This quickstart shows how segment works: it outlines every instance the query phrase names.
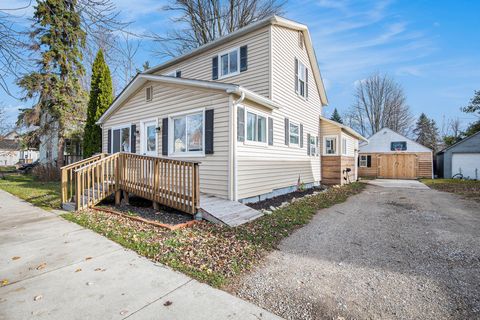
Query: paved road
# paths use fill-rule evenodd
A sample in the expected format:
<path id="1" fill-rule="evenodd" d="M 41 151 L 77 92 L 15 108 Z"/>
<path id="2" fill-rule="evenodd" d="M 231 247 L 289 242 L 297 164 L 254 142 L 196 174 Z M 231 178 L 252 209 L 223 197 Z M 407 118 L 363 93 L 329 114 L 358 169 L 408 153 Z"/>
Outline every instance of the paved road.
<path id="1" fill-rule="evenodd" d="M 309 224 L 281 243 L 279 250 L 269 255 L 265 264 L 244 278 L 236 289 L 239 295 L 285 318 L 298 319 L 480 319 L 480 207 L 478 203 L 464 200 L 455 195 L 432 190 L 415 181 L 390 181 L 374 181 L 365 191 L 342 204 L 320 211 Z"/>
<path id="2" fill-rule="evenodd" d="M 254 305 L 238 298 L 200 283 L 182 274 L 148 260 L 91 231 L 64 220 L 54 214 L 35 207 L 0 190 L 0 281 L 8 281 L 7 285 L 0 288 L 0 320 L 29 319 L 183 319 L 280 319 Z"/>

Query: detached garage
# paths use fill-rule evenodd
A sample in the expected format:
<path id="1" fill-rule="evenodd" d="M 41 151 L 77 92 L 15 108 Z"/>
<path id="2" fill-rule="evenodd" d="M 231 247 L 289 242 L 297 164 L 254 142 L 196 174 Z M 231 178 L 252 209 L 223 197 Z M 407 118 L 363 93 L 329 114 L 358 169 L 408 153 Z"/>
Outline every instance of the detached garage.
<path id="1" fill-rule="evenodd" d="M 477 134 L 472 135 L 445 149 L 437 153 L 437 176 L 445 178 L 451 178 L 456 175 L 459 176 L 461 175 L 465 178 L 480 180 L 480 132 L 475 133 Z"/>
<path id="2" fill-rule="evenodd" d="M 394 179 L 405 179 L 432 178 L 433 174 L 433 157 L 432 150 L 387 128 L 383 128 L 368 139 L 369 143 L 361 143 L 360 147 L 358 164 L 360 177 L 370 177 Z"/>

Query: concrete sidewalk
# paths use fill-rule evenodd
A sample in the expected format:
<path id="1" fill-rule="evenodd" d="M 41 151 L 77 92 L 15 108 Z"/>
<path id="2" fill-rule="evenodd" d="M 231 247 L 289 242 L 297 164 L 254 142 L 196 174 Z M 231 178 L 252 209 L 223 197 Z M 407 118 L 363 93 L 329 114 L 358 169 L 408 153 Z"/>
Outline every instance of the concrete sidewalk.
<path id="1" fill-rule="evenodd" d="M 150 261 L 91 231 L 62 219 L 53 213 L 45 211 L 0 190 L 0 282 L 4 281 L 9 283 L 0 288 L 0 319 L 83 319 L 271 319 L 281 319 L 254 305 L 229 294 L 193 280 L 185 275 Z"/>

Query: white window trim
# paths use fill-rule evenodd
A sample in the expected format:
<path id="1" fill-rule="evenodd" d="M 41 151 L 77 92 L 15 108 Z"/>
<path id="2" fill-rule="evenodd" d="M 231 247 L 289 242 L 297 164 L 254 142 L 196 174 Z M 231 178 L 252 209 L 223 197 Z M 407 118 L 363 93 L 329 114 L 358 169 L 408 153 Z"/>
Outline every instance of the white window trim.
<path id="1" fill-rule="evenodd" d="M 144 129 L 144 124 L 147 123 L 151 122 L 155 122 L 155 127 L 158 128 L 158 118 L 151 118 L 149 119 L 145 119 L 140 121 L 140 142 L 141 154 L 146 154 L 147 152 L 145 149 L 146 146 L 144 142 L 146 140 L 143 138 L 147 137 L 145 135 L 146 133 Z M 158 150 L 158 141 L 159 143 L 158 137 L 158 133 L 156 129 L 156 150 L 155 150 L 157 157 L 159 153 Z"/>
<path id="2" fill-rule="evenodd" d="M 348 139 L 344 136 L 342 134 L 341 139 L 341 150 L 342 148 L 341 152 L 343 156 L 348 156 Z M 345 140 L 345 147 L 344 149 L 344 145 L 343 143 Z"/>
<path id="3" fill-rule="evenodd" d="M 368 167 L 368 155 L 359 155 L 360 159 L 359 160 L 359 167 L 365 168 L 363 167 Z M 362 157 L 365 157 L 365 159 L 362 159 Z M 362 165 L 362 162 L 364 162 L 364 165 Z"/>
<path id="4" fill-rule="evenodd" d="M 148 102 L 152 101 L 153 99 L 153 86 L 151 85 L 146 87 L 145 88 L 145 101 Z M 147 92 L 150 87 L 151 91 L 151 96 L 149 100 L 147 97 Z"/>
<path id="5" fill-rule="evenodd" d="M 244 106 L 244 139 L 243 143 L 246 145 L 253 145 L 265 147 L 268 147 L 268 131 L 269 133 L 268 120 L 269 116 L 265 113 L 262 112 L 255 109 Z M 266 133 L 265 138 L 266 136 L 265 142 L 253 141 L 247 139 L 247 129 L 248 125 L 247 122 L 248 116 L 248 112 L 264 117 L 266 120 Z"/>
<path id="6" fill-rule="evenodd" d="M 133 124 L 124 124 L 112 127 L 111 128 L 111 142 L 112 152 L 113 154 L 113 149 L 114 133 L 113 135 L 114 130 L 117 130 L 127 128 L 129 129 L 129 150 L 130 148 L 129 153 L 131 153 L 131 140 L 132 134 L 131 125 Z M 120 150 L 119 152 L 124 152 Z M 108 149 L 107 151 L 109 151 Z"/>
<path id="7" fill-rule="evenodd" d="M 223 79 L 231 77 L 240 74 L 240 47 L 235 47 L 221 52 L 217 55 L 218 65 L 218 79 Z M 221 56 L 227 54 L 229 54 L 234 51 L 237 51 L 237 71 L 233 73 L 229 73 L 226 75 L 222 75 L 221 60 Z M 230 63 L 228 69 L 230 70 Z"/>
<path id="8" fill-rule="evenodd" d="M 323 137 L 323 141 L 322 154 L 324 156 L 338 156 L 338 151 L 339 137 L 336 135 L 327 135 Z M 335 148 L 335 153 L 333 154 L 327 154 L 326 149 L 326 140 L 330 138 L 334 138 L 336 139 Z"/>
<path id="9" fill-rule="evenodd" d="M 205 108 L 199 108 L 197 109 L 191 110 L 170 114 L 168 116 L 168 156 L 173 158 L 192 157 L 205 157 Z M 202 133 L 202 151 L 185 152 L 177 153 L 173 153 L 174 141 L 173 142 L 174 135 L 174 125 L 173 118 L 182 116 L 186 116 L 198 113 L 202 113 L 203 118 Z"/>
<path id="10" fill-rule="evenodd" d="M 310 135 L 310 139 L 314 138 L 313 139 L 314 143 L 313 144 L 315 151 L 316 152 L 312 153 L 312 149 L 310 141 L 306 141 L 308 142 L 307 147 L 311 146 L 310 147 L 310 156 L 316 157 L 319 156 L 318 147 L 317 149 L 316 141 L 316 137 L 318 137 L 314 135 Z"/>
<path id="11" fill-rule="evenodd" d="M 300 92 L 300 72 L 300 67 L 302 64 L 305 69 L 306 70 L 308 70 L 308 67 L 302 62 L 300 60 L 297 56 L 296 58 L 298 62 L 297 69 L 297 80 L 298 84 L 297 85 L 298 89 L 296 92 L 297 96 L 305 100 L 306 101 L 308 100 L 306 92 L 307 88 L 307 84 L 306 79 L 302 79 L 302 80 L 304 83 L 304 95 L 301 95 Z M 307 71 L 305 71 L 305 75 L 306 73 Z"/>
<path id="12" fill-rule="evenodd" d="M 300 141 L 302 138 L 302 136 L 300 134 L 300 124 L 292 121 L 289 121 L 289 138 L 288 136 L 289 147 L 293 147 L 300 148 Z M 298 143 L 292 143 L 290 139 L 291 135 L 291 130 L 290 132 L 291 126 L 292 124 L 298 127 Z"/>

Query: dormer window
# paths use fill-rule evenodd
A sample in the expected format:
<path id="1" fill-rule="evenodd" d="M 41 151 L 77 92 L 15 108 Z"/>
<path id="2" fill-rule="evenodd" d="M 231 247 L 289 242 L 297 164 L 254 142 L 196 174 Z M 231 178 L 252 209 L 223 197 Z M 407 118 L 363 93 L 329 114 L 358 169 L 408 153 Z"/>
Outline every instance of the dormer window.
<path id="1" fill-rule="evenodd" d="M 146 101 L 151 101 L 153 97 L 153 87 L 151 86 L 147 87 L 146 88 L 145 95 Z"/>
<path id="2" fill-rule="evenodd" d="M 308 98 L 308 68 L 301 62 L 297 59 L 295 57 L 295 92 L 300 96 L 304 98 Z"/>

